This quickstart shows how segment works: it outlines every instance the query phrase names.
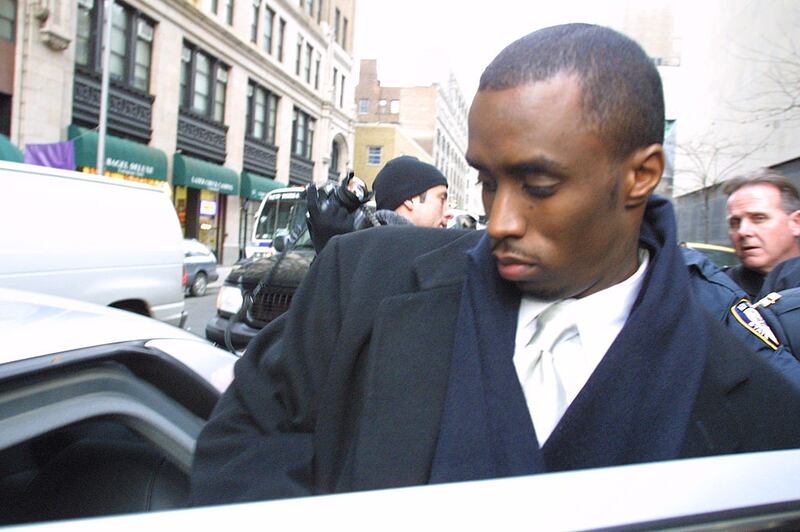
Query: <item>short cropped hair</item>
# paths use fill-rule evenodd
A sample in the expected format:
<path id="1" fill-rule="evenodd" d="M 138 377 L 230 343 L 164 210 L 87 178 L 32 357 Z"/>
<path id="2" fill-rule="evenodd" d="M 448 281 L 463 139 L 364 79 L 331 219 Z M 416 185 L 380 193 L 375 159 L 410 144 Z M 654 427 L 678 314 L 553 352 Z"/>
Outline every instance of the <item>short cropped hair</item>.
<path id="1" fill-rule="evenodd" d="M 534 32 L 512 43 L 503 50 L 484 71 L 480 79 L 479 90 L 501 90 L 548 80 L 560 73 L 575 74 L 580 80 L 582 92 L 582 111 L 588 126 L 604 140 L 613 158 L 621 159 L 629 155 L 636 149 L 663 142 L 665 121 L 663 92 L 661 79 L 654 63 L 635 41 L 611 29 L 593 25 L 576 23 L 549 27 Z"/>
<path id="2" fill-rule="evenodd" d="M 780 191 L 782 208 L 788 215 L 800 209 L 800 194 L 797 188 L 788 178 L 773 170 L 765 168 L 761 168 L 752 172 L 736 177 L 727 181 L 723 188 L 723 193 L 728 197 L 738 190 L 750 186 L 761 184 L 768 184 L 776 187 Z"/>

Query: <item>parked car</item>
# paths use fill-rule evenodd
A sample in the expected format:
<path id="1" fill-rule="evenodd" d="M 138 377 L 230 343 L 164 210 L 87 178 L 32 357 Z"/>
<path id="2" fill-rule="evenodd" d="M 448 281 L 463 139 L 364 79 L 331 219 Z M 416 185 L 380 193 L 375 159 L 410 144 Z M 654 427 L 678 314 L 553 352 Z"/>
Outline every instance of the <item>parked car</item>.
<path id="1" fill-rule="evenodd" d="M 276 253 L 248 259 L 233 267 L 220 289 L 217 299 L 217 313 L 206 326 L 206 338 L 221 346 L 228 346 L 225 338 L 227 329 L 233 348 L 237 351 L 243 350 L 249 342 L 261 329 L 288 309 L 295 291 L 305 276 L 315 256 L 315 252 L 308 232 L 305 230 L 290 250 L 284 250 L 284 237 L 277 237 Z"/>
<path id="2" fill-rule="evenodd" d="M 0 161 L 0 185 L 5 201 L 0 213 L 0 287 L 31 291 L 81 300 L 122 309 L 148 316 L 173 325 L 182 325 L 186 319 L 182 273 L 181 228 L 176 212 L 168 195 L 158 188 L 125 180 L 40 166 Z"/>
<path id="3" fill-rule="evenodd" d="M 732 247 L 714 244 L 694 242 L 681 242 L 681 246 L 698 250 L 704 254 L 716 264 L 720 267 L 727 267 L 739 265 L 739 260 L 735 254 L 735 251 Z"/>
<path id="4" fill-rule="evenodd" d="M 394 530 L 695 530 L 798 530 L 800 522 L 800 449 L 671 461 L 491 480 L 445 484 L 192 509 L 55 523 L 41 527 L 43 531 L 77 530 L 84 532 L 159 530 L 217 530 L 234 528 L 241 532 L 263 530 L 266 523 L 277 529 L 372 531 L 376 528 Z"/>
<path id="5" fill-rule="evenodd" d="M 175 508 L 186 505 L 188 490 L 188 475 L 197 435 L 223 390 L 230 384 L 235 356 L 184 330 L 124 311 L 48 295 L 0 288 L 0 336 L 3 346 L 0 352 L 0 525 Z"/>
<path id="6" fill-rule="evenodd" d="M 208 284 L 216 281 L 219 277 L 217 270 L 217 259 L 213 252 L 202 243 L 195 239 L 183 239 L 184 263 L 186 275 L 186 281 L 185 285 L 188 294 L 194 296 L 201 296 L 206 295 Z"/>

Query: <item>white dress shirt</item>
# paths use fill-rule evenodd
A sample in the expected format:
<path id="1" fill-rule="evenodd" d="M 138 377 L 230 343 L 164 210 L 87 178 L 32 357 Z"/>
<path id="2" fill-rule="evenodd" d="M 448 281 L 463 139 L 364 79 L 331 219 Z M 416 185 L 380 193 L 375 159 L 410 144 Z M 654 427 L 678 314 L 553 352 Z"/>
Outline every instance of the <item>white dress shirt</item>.
<path id="1" fill-rule="evenodd" d="M 552 397 L 542 400 L 539 388 L 541 379 L 534 376 L 542 371 L 537 365 L 544 363 L 540 354 L 541 346 L 528 345 L 536 330 L 538 316 L 556 302 L 523 297 L 520 303 L 513 361 L 521 384 L 540 445 L 544 444 L 565 411 L 586 383 L 623 327 L 639 292 L 650 257 L 646 250 L 640 250 L 639 257 L 640 265 L 634 274 L 620 283 L 580 299 L 568 301 L 569 307 L 566 312 L 574 325 L 561 333 L 550 351 L 553 357 L 545 362 L 553 365 L 563 388 L 563 398 Z M 540 397 L 533 401 L 534 396 Z"/>

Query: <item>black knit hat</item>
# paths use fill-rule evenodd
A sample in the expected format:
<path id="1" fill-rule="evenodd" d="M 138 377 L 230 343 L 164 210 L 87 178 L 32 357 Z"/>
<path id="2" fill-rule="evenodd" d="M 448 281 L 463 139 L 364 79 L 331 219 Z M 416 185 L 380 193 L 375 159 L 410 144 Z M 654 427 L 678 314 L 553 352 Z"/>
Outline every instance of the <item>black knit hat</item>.
<path id="1" fill-rule="evenodd" d="M 440 185 L 448 186 L 447 179 L 436 167 L 411 156 L 401 156 L 387 162 L 377 175 L 373 183 L 377 209 L 383 209 L 394 210 L 406 200 L 422 193 L 433 187 Z"/>

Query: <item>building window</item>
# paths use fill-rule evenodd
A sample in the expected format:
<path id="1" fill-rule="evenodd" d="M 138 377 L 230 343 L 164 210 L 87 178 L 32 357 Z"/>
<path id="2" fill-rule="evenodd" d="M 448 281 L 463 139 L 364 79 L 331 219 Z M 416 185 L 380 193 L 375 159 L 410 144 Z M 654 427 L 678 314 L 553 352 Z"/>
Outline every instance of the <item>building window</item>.
<path id="1" fill-rule="evenodd" d="M 284 46 L 284 39 L 286 23 L 284 19 L 279 19 L 279 27 L 277 47 L 277 58 L 279 62 L 283 62 L 284 52 L 283 54 Z"/>
<path id="2" fill-rule="evenodd" d="M 273 25 L 275 13 L 271 8 L 265 6 L 264 15 L 264 27 L 263 40 L 262 44 L 263 48 L 268 54 L 272 54 L 273 46 L 272 38 L 273 34 Z"/>
<path id="3" fill-rule="evenodd" d="M 368 152 L 367 165 L 380 165 L 382 158 L 382 146 L 368 146 Z"/>
<path id="4" fill-rule="evenodd" d="M 314 9 L 314 0 L 306 0 L 305 5 L 306 11 L 309 17 L 313 17 Z"/>
<path id="5" fill-rule="evenodd" d="M 321 60 L 318 56 L 315 63 L 314 84 L 314 86 L 317 91 L 319 88 L 319 79 Z"/>
<path id="6" fill-rule="evenodd" d="M 93 0 L 80 0 L 78 4 L 78 8 L 76 24 L 77 28 L 76 33 L 76 39 L 75 56 L 76 64 L 84 66 L 90 66 L 92 62 L 92 14 Z M 0 25 L 3 25 L 2 19 L 0 14 Z M 4 2 L 8 0 L 0 0 Z"/>
<path id="7" fill-rule="evenodd" d="M 257 41 L 258 35 L 259 15 L 261 0 L 253 0 L 252 5 L 251 28 L 251 42 L 256 43 Z"/>
<path id="8" fill-rule="evenodd" d="M 251 81 L 248 86 L 248 106 L 247 133 L 250 137 L 269 144 L 275 144 L 275 132 L 277 111 L 278 97 L 274 94 L 266 89 Z"/>
<path id="9" fill-rule="evenodd" d="M 228 25 L 232 25 L 233 23 L 234 4 L 234 0 L 225 0 L 225 20 Z"/>
<path id="10" fill-rule="evenodd" d="M 227 81 L 227 69 L 220 66 L 216 66 L 215 89 L 213 95 L 214 106 L 212 118 L 219 123 L 223 123 Z"/>
<path id="11" fill-rule="evenodd" d="M 345 17 L 343 17 L 343 23 L 341 41 L 341 46 L 346 49 L 347 45 L 348 23 L 348 19 Z"/>
<path id="12" fill-rule="evenodd" d="M 315 123 L 315 119 L 295 107 L 293 115 L 292 144 L 292 153 L 297 156 L 311 160 Z"/>
<path id="13" fill-rule="evenodd" d="M 15 38 L 16 0 L 0 0 L 0 38 L 14 42 Z"/>
<path id="14" fill-rule="evenodd" d="M 313 52 L 313 48 L 310 44 L 306 43 L 305 69 L 305 79 L 307 83 L 311 83 L 311 68 Z"/>
<path id="15" fill-rule="evenodd" d="M 212 13 L 216 15 L 218 8 L 218 0 L 202 0 L 201 5 L 202 5 L 202 9 L 208 12 Z"/>
<path id="16" fill-rule="evenodd" d="M 276 130 L 277 118 L 278 96 L 270 92 L 267 95 L 267 122 L 266 127 L 267 136 L 266 140 L 272 144 L 276 144 Z"/>
<path id="17" fill-rule="evenodd" d="M 337 68 L 333 67 L 332 85 L 333 83 L 332 101 L 335 102 L 337 98 L 338 92 L 338 72 Z"/>
<path id="18" fill-rule="evenodd" d="M 340 25 L 341 13 L 338 7 L 335 10 L 334 33 L 334 40 L 339 43 L 340 33 Z"/>
<path id="19" fill-rule="evenodd" d="M 135 20 L 136 28 L 135 47 L 132 85 L 138 89 L 147 92 L 149 91 L 152 46 L 153 36 L 153 25 L 141 18 Z"/>
<path id="20" fill-rule="evenodd" d="M 322 4 L 323 0 L 318 0 L 317 4 L 317 8 L 316 19 L 317 24 L 320 24 L 321 20 L 322 10 Z"/>
<path id="21" fill-rule="evenodd" d="M 127 39 L 129 23 L 129 15 L 125 8 L 117 3 L 113 3 L 110 44 L 109 73 L 113 79 L 124 79 L 126 60 L 128 53 L 128 43 Z"/>
<path id="22" fill-rule="evenodd" d="M 185 43 L 182 52 L 182 62 L 180 86 L 181 90 L 181 108 L 191 111 L 220 123 L 224 123 L 224 112 L 227 83 L 228 67 L 215 58 Z"/>
<path id="23" fill-rule="evenodd" d="M 392 99 L 390 103 L 390 113 L 394 114 L 398 114 L 400 109 L 400 101 L 396 99 Z"/>
<path id="24" fill-rule="evenodd" d="M 149 91 L 152 46 L 154 31 L 153 23 L 136 10 L 120 3 L 115 3 L 112 13 L 112 18 L 109 72 L 112 78 L 122 84 L 145 92 Z M 102 1 L 80 0 L 78 4 L 75 58 L 76 64 L 80 65 L 96 72 L 100 72 L 100 51 L 99 40 L 102 33 Z"/>
<path id="25" fill-rule="evenodd" d="M 302 35 L 298 34 L 297 46 L 296 53 L 296 57 L 295 74 L 299 76 L 300 75 L 302 59 L 303 39 Z"/>
<path id="26" fill-rule="evenodd" d="M 341 75 L 341 80 L 339 90 L 340 90 L 339 95 L 339 108 L 343 108 L 344 97 L 345 89 L 345 83 L 346 79 L 344 74 Z"/>
<path id="27" fill-rule="evenodd" d="M 359 100 L 358 109 L 358 113 L 361 114 L 367 114 L 369 111 L 369 99 L 365 98 L 360 98 Z"/>

